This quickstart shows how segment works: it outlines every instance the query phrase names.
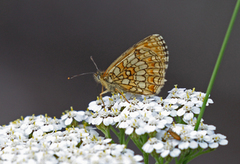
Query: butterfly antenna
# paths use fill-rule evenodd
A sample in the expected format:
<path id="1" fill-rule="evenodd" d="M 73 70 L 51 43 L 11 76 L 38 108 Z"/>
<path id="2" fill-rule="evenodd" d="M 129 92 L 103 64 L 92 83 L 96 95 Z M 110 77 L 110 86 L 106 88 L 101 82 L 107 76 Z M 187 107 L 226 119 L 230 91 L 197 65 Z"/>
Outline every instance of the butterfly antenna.
<path id="1" fill-rule="evenodd" d="M 94 64 L 97 70 L 99 71 L 99 70 L 96 63 L 95 62 L 92 57 L 91 55 L 90 58 Z"/>
<path id="2" fill-rule="evenodd" d="M 79 76 L 90 74 L 94 74 L 96 72 L 86 72 L 88 73 L 83 73 L 79 74 L 69 77 L 68 78 L 68 79 L 72 79 Z"/>

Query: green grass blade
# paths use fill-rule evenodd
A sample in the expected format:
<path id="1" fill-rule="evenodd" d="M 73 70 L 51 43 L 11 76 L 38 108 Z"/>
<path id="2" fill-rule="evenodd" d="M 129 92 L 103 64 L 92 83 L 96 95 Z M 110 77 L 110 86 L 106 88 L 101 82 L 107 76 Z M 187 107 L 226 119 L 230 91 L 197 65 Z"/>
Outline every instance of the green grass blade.
<path id="1" fill-rule="evenodd" d="M 233 12 L 232 17 L 229 24 L 224 40 L 217 60 L 211 77 L 206 93 L 206 95 L 204 99 L 200 114 L 199 114 L 196 125 L 195 126 L 195 130 L 197 130 L 199 126 L 201 119 L 203 116 L 205 109 L 208 98 L 210 94 L 216 77 L 221 61 L 227 44 L 233 27 L 235 21 L 240 5 L 240 0 L 238 0 L 236 3 L 235 8 Z"/>

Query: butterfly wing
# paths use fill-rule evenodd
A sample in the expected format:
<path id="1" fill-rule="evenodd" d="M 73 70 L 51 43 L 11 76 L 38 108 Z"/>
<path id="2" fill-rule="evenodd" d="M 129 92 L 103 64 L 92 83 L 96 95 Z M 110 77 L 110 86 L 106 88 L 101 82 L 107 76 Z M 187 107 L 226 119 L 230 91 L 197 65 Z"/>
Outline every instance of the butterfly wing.
<path id="1" fill-rule="evenodd" d="M 165 75 L 167 67 L 168 67 L 169 55 L 165 42 L 161 36 L 157 34 L 149 36 L 139 42 L 130 48 L 126 51 L 118 58 L 113 62 L 103 74 L 103 79 L 109 83 L 110 85 L 114 86 L 120 90 L 136 94 L 151 95 L 158 94 L 163 86 L 165 81 Z"/>

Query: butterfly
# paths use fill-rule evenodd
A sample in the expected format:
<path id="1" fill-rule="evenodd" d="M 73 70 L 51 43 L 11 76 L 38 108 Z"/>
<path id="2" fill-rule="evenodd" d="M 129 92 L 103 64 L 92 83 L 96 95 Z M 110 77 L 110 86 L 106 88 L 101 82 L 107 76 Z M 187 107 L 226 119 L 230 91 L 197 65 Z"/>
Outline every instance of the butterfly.
<path id="1" fill-rule="evenodd" d="M 169 58 L 169 54 L 167 46 L 165 42 L 162 37 L 158 34 L 154 34 L 145 38 L 134 45 L 126 51 L 120 56 L 108 67 L 106 71 L 99 71 L 95 63 L 94 63 L 98 71 L 93 75 L 96 81 L 102 84 L 102 93 L 100 93 L 100 97 L 107 92 L 120 93 L 126 92 L 139 95 L 154 95 L 158 94 L 166 81 L 165 77 L 166 71 L 168 67 Z M 103 87 L 107 88 L 103 91 Z"/>

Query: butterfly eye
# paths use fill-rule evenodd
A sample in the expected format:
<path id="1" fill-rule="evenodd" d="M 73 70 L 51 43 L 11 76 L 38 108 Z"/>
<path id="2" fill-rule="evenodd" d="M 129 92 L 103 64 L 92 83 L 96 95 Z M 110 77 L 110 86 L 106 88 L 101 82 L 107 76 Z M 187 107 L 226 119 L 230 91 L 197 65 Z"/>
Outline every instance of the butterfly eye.
<path id="1" fill-rule="evenodd" d="M 100 82 L 100 78 L 101 76 L 99 72 L 95 73 L 94 72 L 94 76 L 93 74 L 95 80 L 98 82 Z"/>

